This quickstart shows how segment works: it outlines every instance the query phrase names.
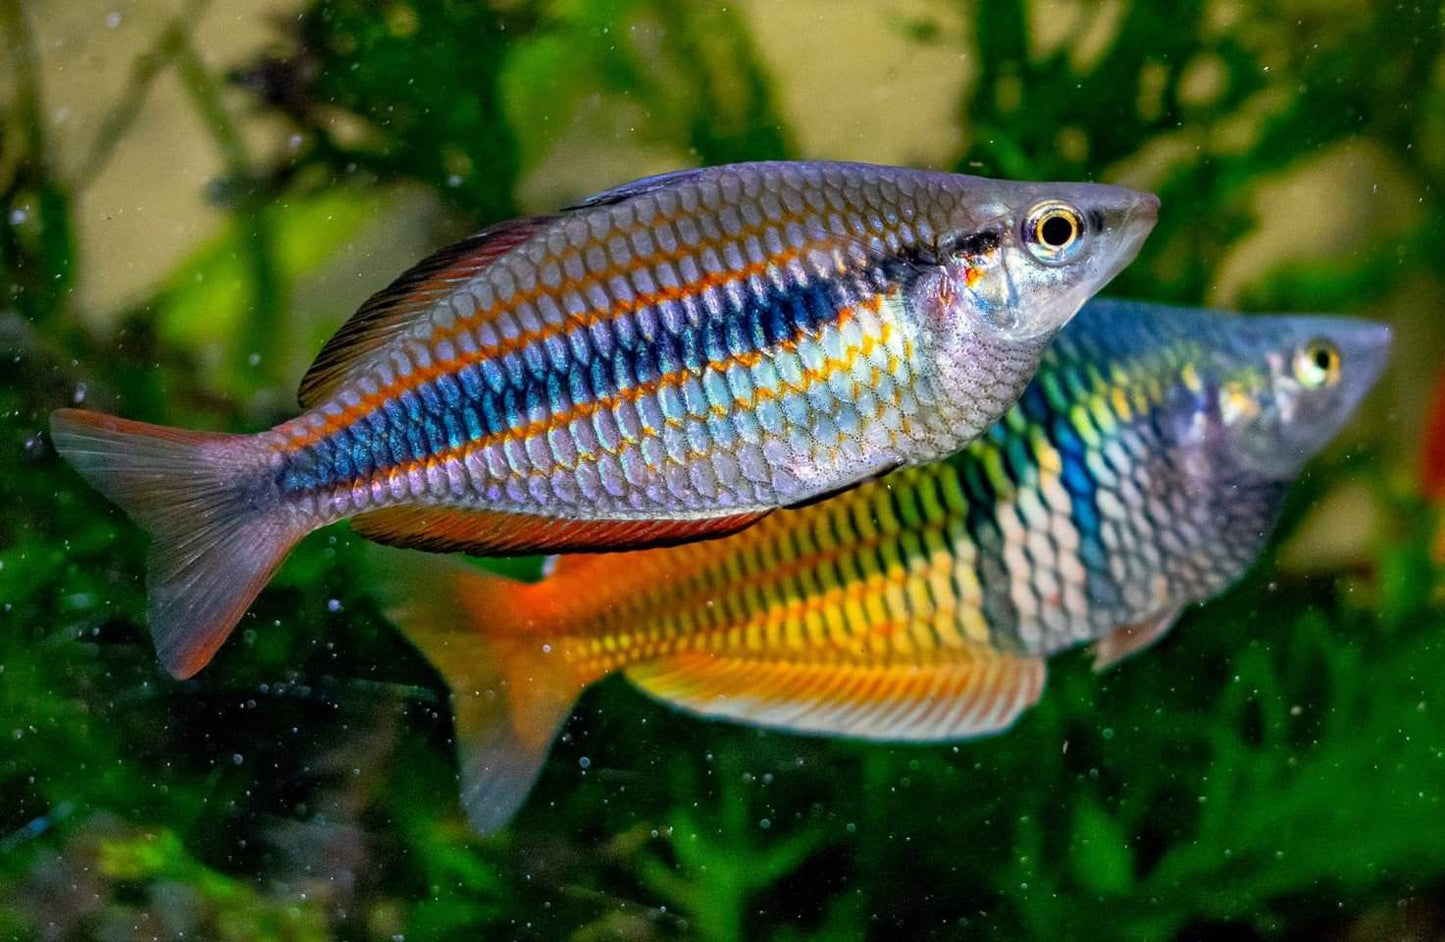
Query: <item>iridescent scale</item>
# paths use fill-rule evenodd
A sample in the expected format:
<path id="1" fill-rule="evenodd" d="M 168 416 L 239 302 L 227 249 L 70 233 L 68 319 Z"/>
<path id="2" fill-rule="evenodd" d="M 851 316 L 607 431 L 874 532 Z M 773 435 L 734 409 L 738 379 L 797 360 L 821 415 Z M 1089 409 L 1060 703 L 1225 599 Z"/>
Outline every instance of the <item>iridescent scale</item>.
<path id="1" fill-rule="evenodd" d="M 980 391 L 965 407 L 949 404 L 921 353 L 929 338 L 905 298 L 912 256 L 941 230 L 960 227 L 962 210 L 949 175 L 841 165 L 778 164 L 680 174 L 605 194 L 564 215 L 529 221 L 508 251 L 438 302 L 318 408 L 271 433 L 272 463 L 283 495 L 309 511 L 331 519 L 391 505 L 418 503 L 587 518 L 718 513 L 781 506 L 906 462 L 935 457 L 963 434 L 982 431 L 1027 376 L 1035 352 L 1022 347 L 977 352 L 998 374 L 981 376 Z"/>
<path id="2" fill-rule="evenodd" d="M 948 461 L 895 473 L 821 504 L 775 515 L 732 537 L 661 551 L 562 559 L 552 582 L 535 587 L 559 619 L 553 645 L 588 678 L 667 654 L 696 651 L 784 660 L 802 655 L 844 664 L 927 664 L 932 657 L 977 641 L 1011 653 L 1044 655 L 1155 618 L 1213 594 L 1237 578 L 1258 552 L 1282 501 L 1284 483 L 1236 480 L 1200 436 L 1211 406 L 1197 366 L 1227 341 L 1230 319 L 1213 315 L 1213 326 L 1179 313 L 1097 301 L 1060 334 L 1019 404 L 985 436 Z"/>

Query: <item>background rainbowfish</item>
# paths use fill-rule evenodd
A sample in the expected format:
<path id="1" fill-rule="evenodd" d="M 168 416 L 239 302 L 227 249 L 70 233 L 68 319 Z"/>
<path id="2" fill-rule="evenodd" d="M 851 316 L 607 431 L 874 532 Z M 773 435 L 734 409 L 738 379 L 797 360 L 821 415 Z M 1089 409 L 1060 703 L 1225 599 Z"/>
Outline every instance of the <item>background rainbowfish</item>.
<path id="1" fill-rule="evenodd" d="M 186 432 L 64 409 L 51 419 L 55 446 L 86 478 L 152 532 L 148 615 L 161 659 L 176 676 L 189 676 L 205 664 L 296 541 L 318 527 L 348 516 L 365 536 L 392 544 L 484 554 L 642 546 L 737 530 L 773 509 L 817 498 L 894 467 L 937 459 L 979 433 L 1016 399 L 1053 332 L 1132 258 L 1154 223 L 1154 197 L 1092 184 L 1027 184 L 866 165 L 774 162 L 666 174 L 612 190 L 558 214 L 503 222 L 425 260 L 371 300 L 325 347 L 300 387 L 306 414 L 258 436 L 229 436 Z"/>
<path id="2" fill-rule="evenodd" d="M 648 693 L 693 712 L 797 731 L 899 741 L 958 739 L 1003 730 L 1041 694 L 1047 655 L 1093 640 L 1100 668 L 1161 638 L 1184 607 L 1221 591 L 1245 571 L 1268 538 L 1292 477 L 1343 425 L 1386 363 L 1390 332 L 1382 325 L 1335 317 L 1248 317 L 1096 300 L 1060 335 L 1019 403 L 982 438 L 951 459 L 896 473 L 814 506 L 776 515 L 730 538 L 661 550 L 562 558 L 553 573 L 535 585 L 511 582 L 463 565 L 393 553 L 382 558 L 390 614 L 445 676 L 453 692 L 465 805 L 474 824 L 485 831 L 502 825 L 520 805 L 575 698 L 585 686 L 618 669 Z"/>

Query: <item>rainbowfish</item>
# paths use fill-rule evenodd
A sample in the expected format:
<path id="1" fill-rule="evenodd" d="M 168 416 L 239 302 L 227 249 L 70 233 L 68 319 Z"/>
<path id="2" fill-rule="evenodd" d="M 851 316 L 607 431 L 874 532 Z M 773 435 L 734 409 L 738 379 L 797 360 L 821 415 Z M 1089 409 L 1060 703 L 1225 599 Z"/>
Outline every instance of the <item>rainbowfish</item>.
<path id="1" fill-rule="evenodd" d="M 474 826 L 486 832 L 504 824 L 524 800 L 554 737 L 583 688 L 616 670 L 658 699 L 697 714 L 797 732 L 889 741 L 957 740 L 1002 731 L 1041 696 L 1047 656 L 1092 641 L 1099 669 L 1160 640 L 1185 607 L 1223 591 L 1252 564 L 1274 526 L 1291 479 L 1341 428 L 1385 365 L 1391 335 L 1383 325 L 1339 317 L 1236 315 L 1096 300 L 1057 337 L 1020 401 L 983 436 L 952 458 L 892 475 L 715 541 L 627 553 L 562 557 L 540 582 L 518 583 L 457 562 L 377 550 L 382 597 L 389 615 L 442 674 L 452 690 L 464 802 Z"/>
<path id="2" fill-rule="evenodd" d="M 886 167 L 822 162 L 744 164 L 666 174 L 610 190 L 562 212 L 501 223 L 425 259 L 374 297 L 327 343 L 300 386 L 304 414 L 261 434 L 242 436 L 180 431 L 67 408 L 52 414 L 53 443 L 80 473 L 151 532 L 148 617 L 161 660 L 178 677 L 204 667 L 294 544 L 312 530 L 347 517 L 360 534 L 383 543 L 484 555 L 647 546 L 736 531 L 776 508 L 807 502 L 885 471 L 942 457 L 982 431 L 1016 399 L 1053 333 L 1134 256 L 1156 218 L 1156 197 L 1104 185 L 1019 183 Z"/>

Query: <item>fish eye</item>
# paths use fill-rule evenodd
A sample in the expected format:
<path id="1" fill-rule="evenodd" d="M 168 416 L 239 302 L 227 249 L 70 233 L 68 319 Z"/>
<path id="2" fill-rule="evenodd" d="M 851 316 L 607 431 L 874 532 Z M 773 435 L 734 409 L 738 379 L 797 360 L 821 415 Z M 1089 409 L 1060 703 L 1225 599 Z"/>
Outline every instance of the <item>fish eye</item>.
<path id="1" fill-rule="evenodd" d="M 1305 344 L 1298 349 L 1295 355 L 1293 366 L 1295 378 L 1305 389 L 1316 389 L 1334 385 L 1340 379 L 1341 363 L 1341 356 L 1337 347 L 1330 341 L 1323 339 L 1316 339 Z"/>
<path id="2" fill-rule="evenodd" d="M 1024 242 L 1036 259 L 1047 264 L 1058 264 L 1068 260 L 1077 250 L 1084 232 L 1083 215 L 1071 205 L 1057 201 L 1049 201 L 1035 206 L 1028 215 L 1023 227 Z"/>

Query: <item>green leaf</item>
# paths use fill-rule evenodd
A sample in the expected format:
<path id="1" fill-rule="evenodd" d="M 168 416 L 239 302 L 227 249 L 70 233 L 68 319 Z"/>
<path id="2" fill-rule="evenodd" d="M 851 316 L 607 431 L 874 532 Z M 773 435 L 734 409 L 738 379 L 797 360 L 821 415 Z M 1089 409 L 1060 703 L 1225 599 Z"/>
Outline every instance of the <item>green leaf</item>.
<path id="1" fill-rule="evenodd" d="M 1128 892 L 1134 884 L 1134 865 L 1133 854 L 1121 825 L 1093 800 L 1082 800 L 1075 811 L 1073 839 L 1070 845 L 1070 860 L 1075 880 L 1091 892 L 1102 895 L 1120 895 Z"/>

